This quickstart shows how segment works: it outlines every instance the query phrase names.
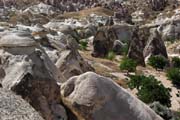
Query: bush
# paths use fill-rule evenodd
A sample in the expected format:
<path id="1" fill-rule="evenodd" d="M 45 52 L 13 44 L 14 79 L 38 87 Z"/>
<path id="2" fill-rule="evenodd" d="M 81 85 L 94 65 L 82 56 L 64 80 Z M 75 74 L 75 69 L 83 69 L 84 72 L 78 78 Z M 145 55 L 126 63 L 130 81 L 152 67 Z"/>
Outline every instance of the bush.
<path id="1" fill-rule="evenodd" d="M 173 67 L 178 68 L 180 68 L 180 58 L 176 57 L 173 57 L 172 59 L 172 63 Z"/>
<path id="2" fill-rule="evenodd" d="M 161 56 L 151 56 L 148 61 L 148 64 L 155 68 L 156 70 L 159 69 L 164 69 L 165 67 L 168 63 L 167 59 L 165 57 Z"/>
<path id="3" fill-rule="evenodd" d="M 161 83 L 161 82 L 154 78 L 156 77 L 152 76 L 149 76 L 147 77 L 143 75 L 131 75 L 130 78 L 130 82 L 128 84 L 131 89 L 132 89 L 136 88 L 138 91 L 137 95 L 139 99 L 148 104 L 151 103 L 155 102 L 155 101 L 159 102 L 163 105 L 170 107 L 171 105 L 170 97 L 171 97 L 170 93 L 170 89 L 169 88 L 165 88 Z"/>
<path id="4" fill-rule="evenodd" d="M 130 72 L 135 72 L 136 70 L 137 64 L 133 59 L 127 58 L 126 57 L 122 59 L 120 66 L 119 66 L 121 70 L 127 70 L 128 74 Z"/>
<path id="5" fill-rule="evenodd" d="M 122 51 L 123 55 L 127 55 L 128 53 L 129 48 L 128 44 L 125 44 L 125 46 L 123 46 Z"/>
<path id="6" fill-rule="evenodd" d="M 111 60 L 115 59 L 116 54 L 112 51 L 109 51 L 106 58 L 110 60 Z"/>
<path id="7" fill-rule="evenodd" d="M 86 50 L 88 45 L 88 42 L 86 41 L 80 41 L 80 49 L 82 50 Z"/>
<path id="8" fill-rule="evenodd" d="M 173 68 L 167 71 L 167 75 L 168 79 L 172 81 L 173 84 L 180 86 L 180 68 Z"/>

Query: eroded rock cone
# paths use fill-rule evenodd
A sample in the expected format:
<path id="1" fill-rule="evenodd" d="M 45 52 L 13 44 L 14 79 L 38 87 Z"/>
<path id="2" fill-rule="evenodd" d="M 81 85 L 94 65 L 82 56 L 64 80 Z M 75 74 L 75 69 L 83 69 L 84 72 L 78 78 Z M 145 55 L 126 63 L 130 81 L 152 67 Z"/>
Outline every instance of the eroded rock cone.
<path id="1" fill-rule="evenodd" d="M 13 91 L 17 94 L 22 96 L 26 100 L 38 111 L 39 111 L 46 120 L 67 120 L 66 113 L 64 109 L 60 104 L 60 95 L 59 91 L 60 89 L 58 85 L 57 86 L 57 81 L 61 82 L 61 77 L 60 73 L 56 67 L 51 61 L 47 55 L 27 32 L 15 31 L 17 32 L 8 32 L 3 34 L 0 39 L 0 53 L 1 65 L 6 75 L 3 77 L 1 82 L 4 89 L 5 88 Z"/>
<path id="2" fill-rule="evenodd" d="M 19 96 L 15 95 L 14 93 L 7 90 L 5 90 L 1 88 L 0 89 L 0 120 L 45 120 L 37 113 L 39 112 L 36 112 L 32 106 L 31 106 Z"/>
<path id="3" fill-rule="evenodd" d="M 148 40 L 144 50 L 144 56 L 145 58 L 152 55 L 160 55 L 166 57 L 164 58 L 168 58 L 167 52 L 164 42 L 161 37 L 161 36 L 158 32 L 156 28 L 155 28 L 151 30 L 149 40 Z"/>
<path id="4" fill-rule="evenodd" d="M 118 86 L 116 83 L 109 79 L 98 75 L 94 73 L 90 72 L 75 77 L 71 77 L 68 81 L 61 86 L 61 91 L 63 102 L 77 117 L 80 120 L 164 120 L 161 118 L 153 111 L 146 105 L 136 98 L 131 95 L 124 89 Z"/>
<path id="5" fill-rule="evenodd" d="M 143 28 L 145 29 L 139 29 L 137 26 L 133 33 L 132 40 L 130 43 L 130 45 L 129 49 L 128 54 L 127 56 L 132 59 L 136 60 L 137 63 L 143 66 L 145 66 L 145 63 L 143 53 L 144 48 L 146 44 L 146 40 L 148 39 L 149 35 L 149 29 Z"/>
<path id="6" fill-rule="evenodd" d="M 107 55 L 107 53 L 113 49 L 114 42 L 117 40 L 119 40 L 123 42 L 127 43 L 132 40 L 132 35 L 133 27 L 129 25 L 125 24 L 123 24 L 119 25 L 107 26 L 103 27 L 99 28 L 99 29 L 96 34 L 93 41 L 93 49 L 94 47 L 92 54 L 92 56 L 97 57 L 103 57 Z"/>

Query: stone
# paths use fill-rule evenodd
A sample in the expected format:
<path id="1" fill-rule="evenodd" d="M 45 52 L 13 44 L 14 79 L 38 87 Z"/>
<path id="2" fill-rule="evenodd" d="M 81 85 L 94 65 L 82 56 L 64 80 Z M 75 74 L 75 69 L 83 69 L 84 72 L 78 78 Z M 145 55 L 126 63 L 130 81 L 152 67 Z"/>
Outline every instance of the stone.
<path id="1" fill-rule="evenodd" d="M 126 45 L 119 40 L 116 40 L 113 45 L 113 49 L 112 49 L 114 53 L 118 54 L 116 55 L 121 55 L 123 53 L 123 49 L 125 46 Z"/>
<path id="2" fill-rule="evenodd" d="M 87 72 L 87 73 L 77 76 L 71 78 L 66 82 L 61 85 L 61 90 L 62 98 L 64 105 L 68 107 L 77 117 L 80 120 L 164 120 L 160 117 L 152 110 L 146 105 L 126 91 L 125 89 L 121 87 L 110 79 L 101 76 L 91 72 Z"/>
<path id="3" fill-rule="evenodd" d="M 124 43 L 128 43 L 130 42 L 132 38 L 133 28 L 131 25 L 125 24 L 121 24 L 119 25 L 107 26 L 99 28 L 99 29 L 96 34 L 93 41 L 93 49 L 92 56 L 97 57 L 103 57 L 107 55 L 107 53 L 113 49 L 113 45 L 115 40 L 119 40 Z"/>
<path id="4" fill-rule="evenodd" d="M 174 116 L 172 111 L 167 107 L 162 105 L 158 102 L 153 102 L 155 103 L 150 104 L 150 108 L 151 108 L 159 115 L 164 119 L 167 120 L 171 120 L 176 119 L 175 116 Z"/>
<path id="5" fill-rule="evenodd" d="M 15 32 L 9 32 L 11 33 L 7 32 L 7 34 L 5 31 L 4 36 L 3 34 L 0 40 L 0 47 L 33 47 L 37 46 L 37 43 L 35 42 L 30 34 L 31 33 L 23 32 L 17 32 L 19 33 Z"/>
<path id="6" fill-rule="evenodd" d="M 86 61 L 82 58 L 78 51 L 71 49 L 73 50 L 65 50 L 60 53 L 60 56 L 57 62 L 56 63 L 57 68 L 61 71 L 65 78 L 68 79 L 71 77 L 76 76 L 89 71 L 94 71 L 94 68 Z"/>
<path id="7" fill-rule="evenodd" d="M 59 94 L 60 88 L 57 82 L 62 82 L 64 78 L 58 69 L 52 62 L 43 49 L 37 43 L 31 42 L 35 40 L 30 35 L 19 31 L 14 32 L 8 32 L 1 37 L 0 41 L 5 40 L 6 42 L 0 42 L 0 56 L 1 61 L 0 65 L 3 70 L 6 74 L 1 79 L 0 83 L 1 83 L 3 88 L 11 90 L 17 94 L 22 96 L 22 98 L 29 102 L 43 117 L 46 120 L 67 120 L 67 116 L 65 110 L 61 105 L 60 92 Z M 11 38 L 17 41 L 12 42 Z"/>
<path id="8" fill-rule="evenodd" d="M 148 1 L 152 9 L 156 11 L 163 10 L 164 10 L 164 9 L 166 6 L 168 1 L 166 0 L 150 0 Z"/>
<path id="9" fill-rule="evenodd" d="M 19 96 L 15 95 L 13 92 L 0 88 L 0 120 L 44 120 L 39 114 L 33 107 L 28 104 L 30 103 L 28 103 Z"/>
<path id="10" fill-rule="evenodd" d="M 132 59 L 136 61 L 139 65 L 145 66 L 145 64 L 143 52 L 145 46 L 146 40 L 146 39 L 150 36 L 145 34 L 149 34 L 149 29 L 139 29 L 137 26 L 135 30 L 134 28 L 134 30 L 131 42 L 130 41 L 129 51 L 128 49 L 128 54 L 127 56 Z"/>
<path id="11" fill-rule="evenodd" d="M 79 40 L 79 36 L 77 31 L 75 31 L 77 30 L 71 27 L 73 26 L 65 24 L 64 22 L 52 21 L 44 25 L 45 28 L 60 32 L 65 34 L 66 35 L 71 35 L 72 37 L 78 41 Z"/>
<path id="12" fill-rule="evenodd" d="M 24 10 L 23 12 L 31 12 L 33 14 L 41 14 L 52 15 L 56 13 L 54 12 L 58 12 L 58 10 L 52 6 L 50 5 L 45 4 L 41 2 L 42 3 L 40 3 L 36 5 L 31 6 Z"/>
<path id="13" fill-rule="evenodd" d="M 166 47 L 163 40 L 162 40 L 161 36 L 157 30 L 158 29 L 154 28 L 150 30 L 150 35 L 148 40 L 144 49 L 144 53 L 142 54 L 144 54 L 144 58 L 148 57 L 149 56 L 153 56 L 158 55 L 165 56 L 163 57 L 168 58 Z"/>

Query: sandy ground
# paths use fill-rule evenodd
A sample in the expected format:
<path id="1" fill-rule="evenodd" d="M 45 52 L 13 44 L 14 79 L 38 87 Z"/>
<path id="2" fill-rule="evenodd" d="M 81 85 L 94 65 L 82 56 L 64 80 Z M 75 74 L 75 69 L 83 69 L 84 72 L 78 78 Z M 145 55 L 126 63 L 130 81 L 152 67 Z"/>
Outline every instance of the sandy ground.
<path id="1" fill-rule="evenodd" d="M 165 72 L 159 71 L 153 70 L 155 69 L 144 68 L 143 72 L 144 72 L 145 75 L 152 75 L 156 77 L 156 79 L 160 80 L 164 86 L 171 89 L 171 97 L 172 95 L 171 100 L 171 106 L 172 104 L 171 109 L 175 111 L 176 111 L 180 109 L 180 97 L 177 96 L 178 92 L 179 90 L 180 92 L 180 89 L 179 89 L 174 86 L 173 85 L 171 81 L 167 79 L 166 74 Z"/>

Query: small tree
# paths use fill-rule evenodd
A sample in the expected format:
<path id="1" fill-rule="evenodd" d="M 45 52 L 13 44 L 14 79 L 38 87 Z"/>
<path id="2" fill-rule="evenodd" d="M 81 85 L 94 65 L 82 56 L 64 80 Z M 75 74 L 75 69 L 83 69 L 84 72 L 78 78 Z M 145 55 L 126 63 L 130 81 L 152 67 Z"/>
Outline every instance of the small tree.
<path id="1" fill-rule="evenodd" d="M 155 102 L 156 101 L 160 102 L 162 105 L 171 106 L 170 95 L 170 91 L 169 93 L 170 89 L 169 88 L 165 88 L 161 83 L 161 82 L 154 78 L 156 77 L 152 76 L 149 76 L 147 77 L 143 75 L 131 75 L 130 78 L 130 82 L 128 84 L 131 89 L 132 89 L 136 88 L 138 91 L 137 95 L 139 99 L 148 104 L 151 103 Z"/>
<path id="2" fill-rule="evenodd" d="M 167 59 L 165 57 L 161 56 L 151 56 L 148 61 L 148 64 L 155 68 L 156 70 L 159 69 L 164 69 L 165 67 L 168 63 Z"/>
<path id="3" fill-rule="evenodd" d="M 115 59 L 116 54 L 112 51 L 109 51 L 106 58 L 110 60 L 111 60 Z"/>
<path id="4" fill-rule="evenodd" d="M 168 79 L 172 81 L 173 84 L 180 86 L 180 68 L 173 68 L 167 71 L 167 75 Z"/>
<path id="5" fill-rule="evenodd" d="M 173 57 L 172 59 L 172 63 L 173 67 L 178 68 L 180 68 L 180 58 L 176 57 Z"/>
<path id="6" fill-rule="evenodd" d="M 88 42 L 86 41 L 80 41 L 80 49 L 82 50 L 86 50 L 88 46 Z"/>
<path id="7" fill-rule="evenodd" d="M 136 70 L 137 64 L 133 59 L 127 58 L 126 57 L 122 59 L 120 66 L 119 66 L 121 70 L 127 70 L 127 74 L 129 74 L 129 72 L 135 72 Z"/>

